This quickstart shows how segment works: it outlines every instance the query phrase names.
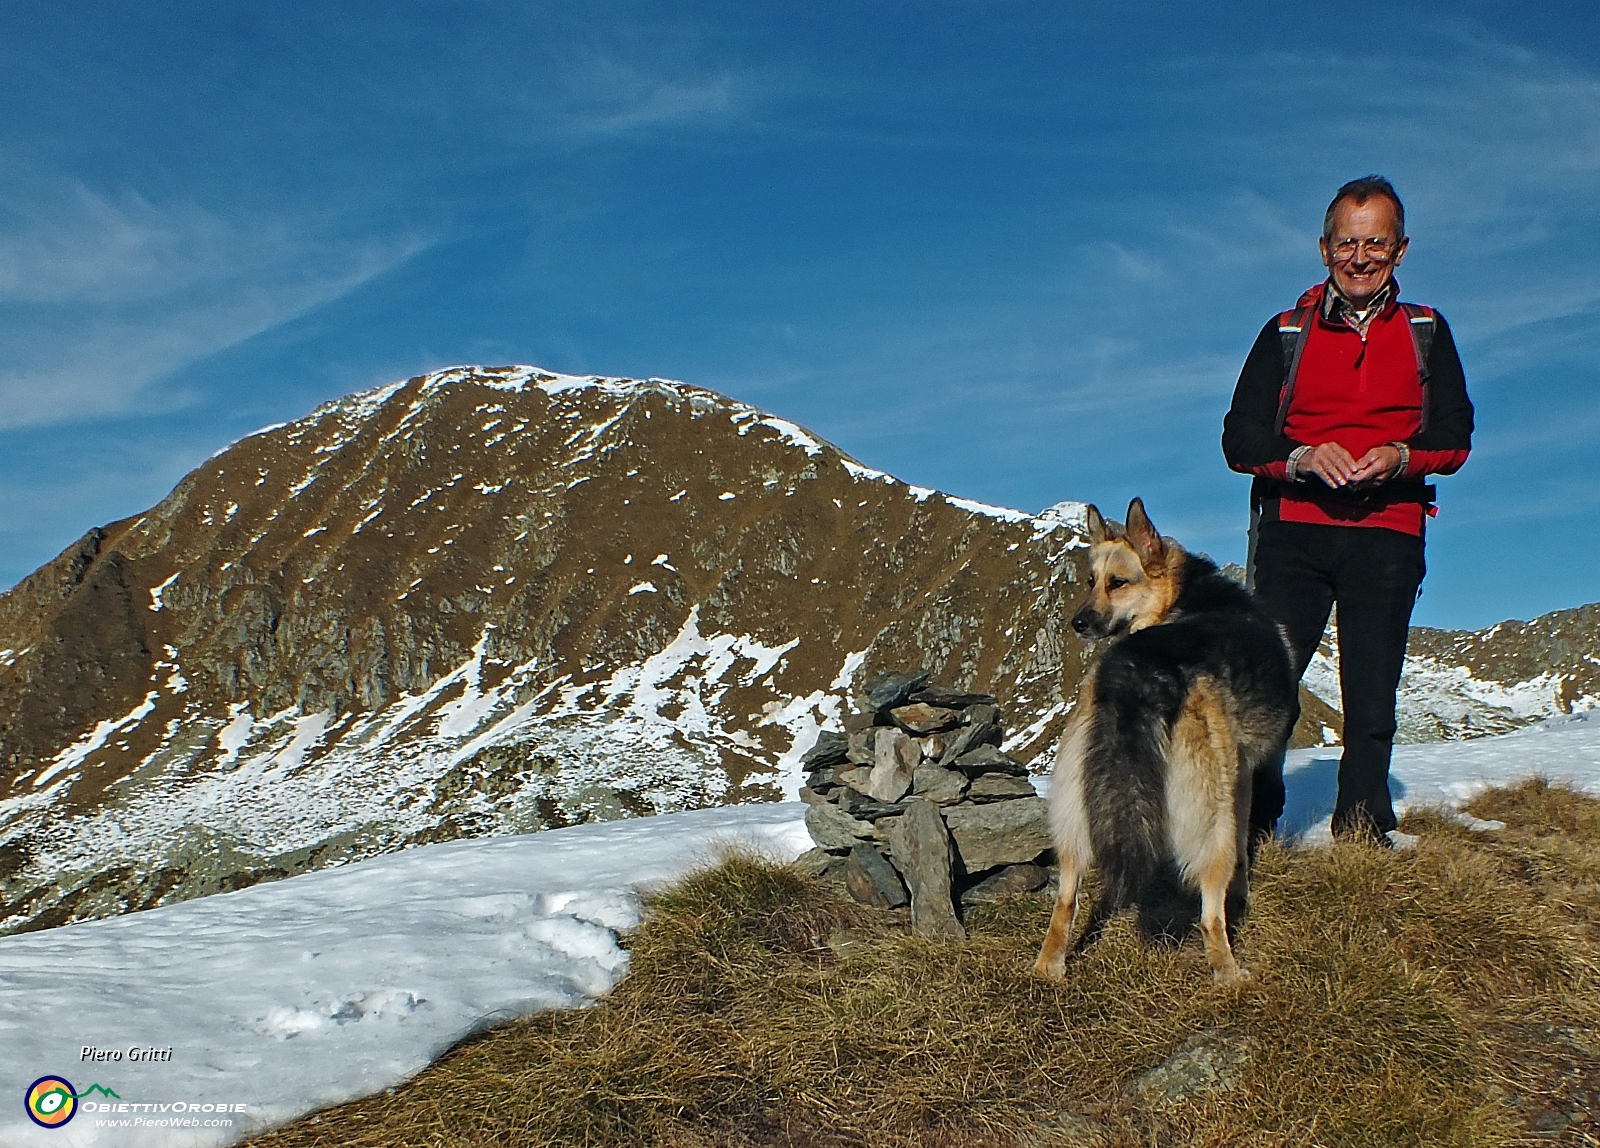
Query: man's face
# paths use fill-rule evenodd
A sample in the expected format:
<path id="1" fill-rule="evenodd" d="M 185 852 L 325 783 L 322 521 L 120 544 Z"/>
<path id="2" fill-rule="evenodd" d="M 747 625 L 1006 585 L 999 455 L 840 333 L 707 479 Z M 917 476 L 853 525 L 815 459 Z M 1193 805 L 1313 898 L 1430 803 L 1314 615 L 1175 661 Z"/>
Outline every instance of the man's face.
<path id="1" fill-rule="evenodd" d="M 1323 261 L 1330 270 L 1334 283 L 1344 295 L 1359 307 L 1380 292 L 1392 279 L 1395 267 L 1403 260 L 1408 241 L 1400 234 L 1395 206 L 1386 196 L 1377 195 L 1358 205 L 1351 197 L 1341 200 L 1334 210 L 1332 235 L 1319 240 Z"/>

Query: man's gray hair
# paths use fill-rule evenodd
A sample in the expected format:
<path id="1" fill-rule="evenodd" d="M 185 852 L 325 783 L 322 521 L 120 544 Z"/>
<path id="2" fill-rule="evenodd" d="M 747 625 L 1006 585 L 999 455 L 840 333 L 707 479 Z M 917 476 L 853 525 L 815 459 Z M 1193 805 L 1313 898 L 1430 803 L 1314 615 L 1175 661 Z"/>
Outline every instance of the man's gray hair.
<path id="1" fill-rule="evenodd" d="M 1353 199 L 1357 205 L 1362 205 L 1375 196 L 1387 197 L 1394 205 L 1398 230 L 1397 240 L 1405 238 L 1405 210 L 1398 194 L 1390 181 L 1380 175 L 1373 174 L 1347 182 L 1336 192 L 1325 213 L 1323 234 L 1325 239 L 1332 239 L 1334 213 L 1339 203 L 1346 198 Z"/>

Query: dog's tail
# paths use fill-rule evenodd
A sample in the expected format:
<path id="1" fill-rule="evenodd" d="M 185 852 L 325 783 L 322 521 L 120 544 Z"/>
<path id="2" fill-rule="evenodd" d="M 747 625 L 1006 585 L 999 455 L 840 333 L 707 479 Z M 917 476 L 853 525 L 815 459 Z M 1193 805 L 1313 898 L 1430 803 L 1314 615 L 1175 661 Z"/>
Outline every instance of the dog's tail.
<path id="1" fill-rule="evenodd" d="M 1146 903 L 1156 891 L 1170 884 L 1175 892 L 1183 888 L 1167 839 L 1165 740 L 1158 726 L 1132 707 L 1107 706 L 1096 710 L 1083 774 L 1094 856 L 1101 874 L 1107 908 L 1112 911 Z"/>
<path id="2" fill-rule="evenodd" d="M 1102 702 L 1096 711 L 1085 761 L 1084 777 L 1094 855 L 1101 874 L 1106 908 L 1112 912 L 1136 906 L 1140 931 L 1151 940 L 1181 941 L 1197 925 L 1202 907 L 1198 891 L 1183 879 L 1169 842 L 1167 821 L 1168 747 L 1164 724 L 1159 717 L 1163 701 L 1176 708 L 1179 684 L 1146 680 L 1120 691 L 1106 689 L 1105 694 L 1138 700 L 1122 706 Z M 1226 913 L 1230 922 L 1236 920 L 1233 895 Z M 1149 705 L 1152 686 L 1157 693 L 1156 706 Z"/>

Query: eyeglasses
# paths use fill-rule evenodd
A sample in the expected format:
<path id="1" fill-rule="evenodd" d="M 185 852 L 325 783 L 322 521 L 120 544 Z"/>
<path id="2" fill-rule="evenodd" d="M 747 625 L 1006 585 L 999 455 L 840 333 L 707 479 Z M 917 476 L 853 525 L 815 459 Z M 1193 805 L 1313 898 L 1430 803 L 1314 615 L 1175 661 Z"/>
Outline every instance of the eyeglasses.
<path id="1" fill-rule="evenodd" d="M 1330 250 L 1335 261 L 1346 262 L 1357 258 L 1363 251 L 1369 260 L 1379 263 L 1386 263 L 1393 259 L 1399 249 L 1400 241 L 1381 237 L 1374 237 L 1364 239 L 1346 238 L 1334 242 L 1330 241 Z"/>

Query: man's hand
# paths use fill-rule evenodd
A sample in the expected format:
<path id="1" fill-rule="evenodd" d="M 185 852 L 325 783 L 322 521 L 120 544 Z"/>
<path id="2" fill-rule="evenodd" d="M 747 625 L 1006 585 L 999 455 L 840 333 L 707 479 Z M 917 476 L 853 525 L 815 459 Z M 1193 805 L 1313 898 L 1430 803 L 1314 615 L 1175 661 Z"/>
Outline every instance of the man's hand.
<path id="1" fill-rule="evenodd" d="M 1392 444 L 1383 444 L 1373 448 L 1357 460 L 1338 442 L 1327 442 L 1311 448 L 1298 461 L 1295 468 L 1297 476 L 1314 475 L 1335 490 L 1344 487 L 1371 488 L 1395 478 L 1402 470 L 1403 462 L 1400 450 Z"/>
<path id="2" fill-rule="evenodd" d="M 1356 471 L 1350 480 L 1352 485 L 1369 488 L 1383 484 L 1397 477 L 1403 468 L 1403 457 L 1401 451 L 1392 444 L 1383 444 L 1371 449 L 1356 462 Z"/>
<path id="3" fill-rule="evenodd" d="M 1315 475 L 1330 487 L 1337 489 L 1345 486 L 1351 482 L 1357 470 L 1357 462 L 1343 446 L 1336 442 L 1328 442 L 1313 447 L 1300 457 L 1295 467 L 1297 476 Z"/>

